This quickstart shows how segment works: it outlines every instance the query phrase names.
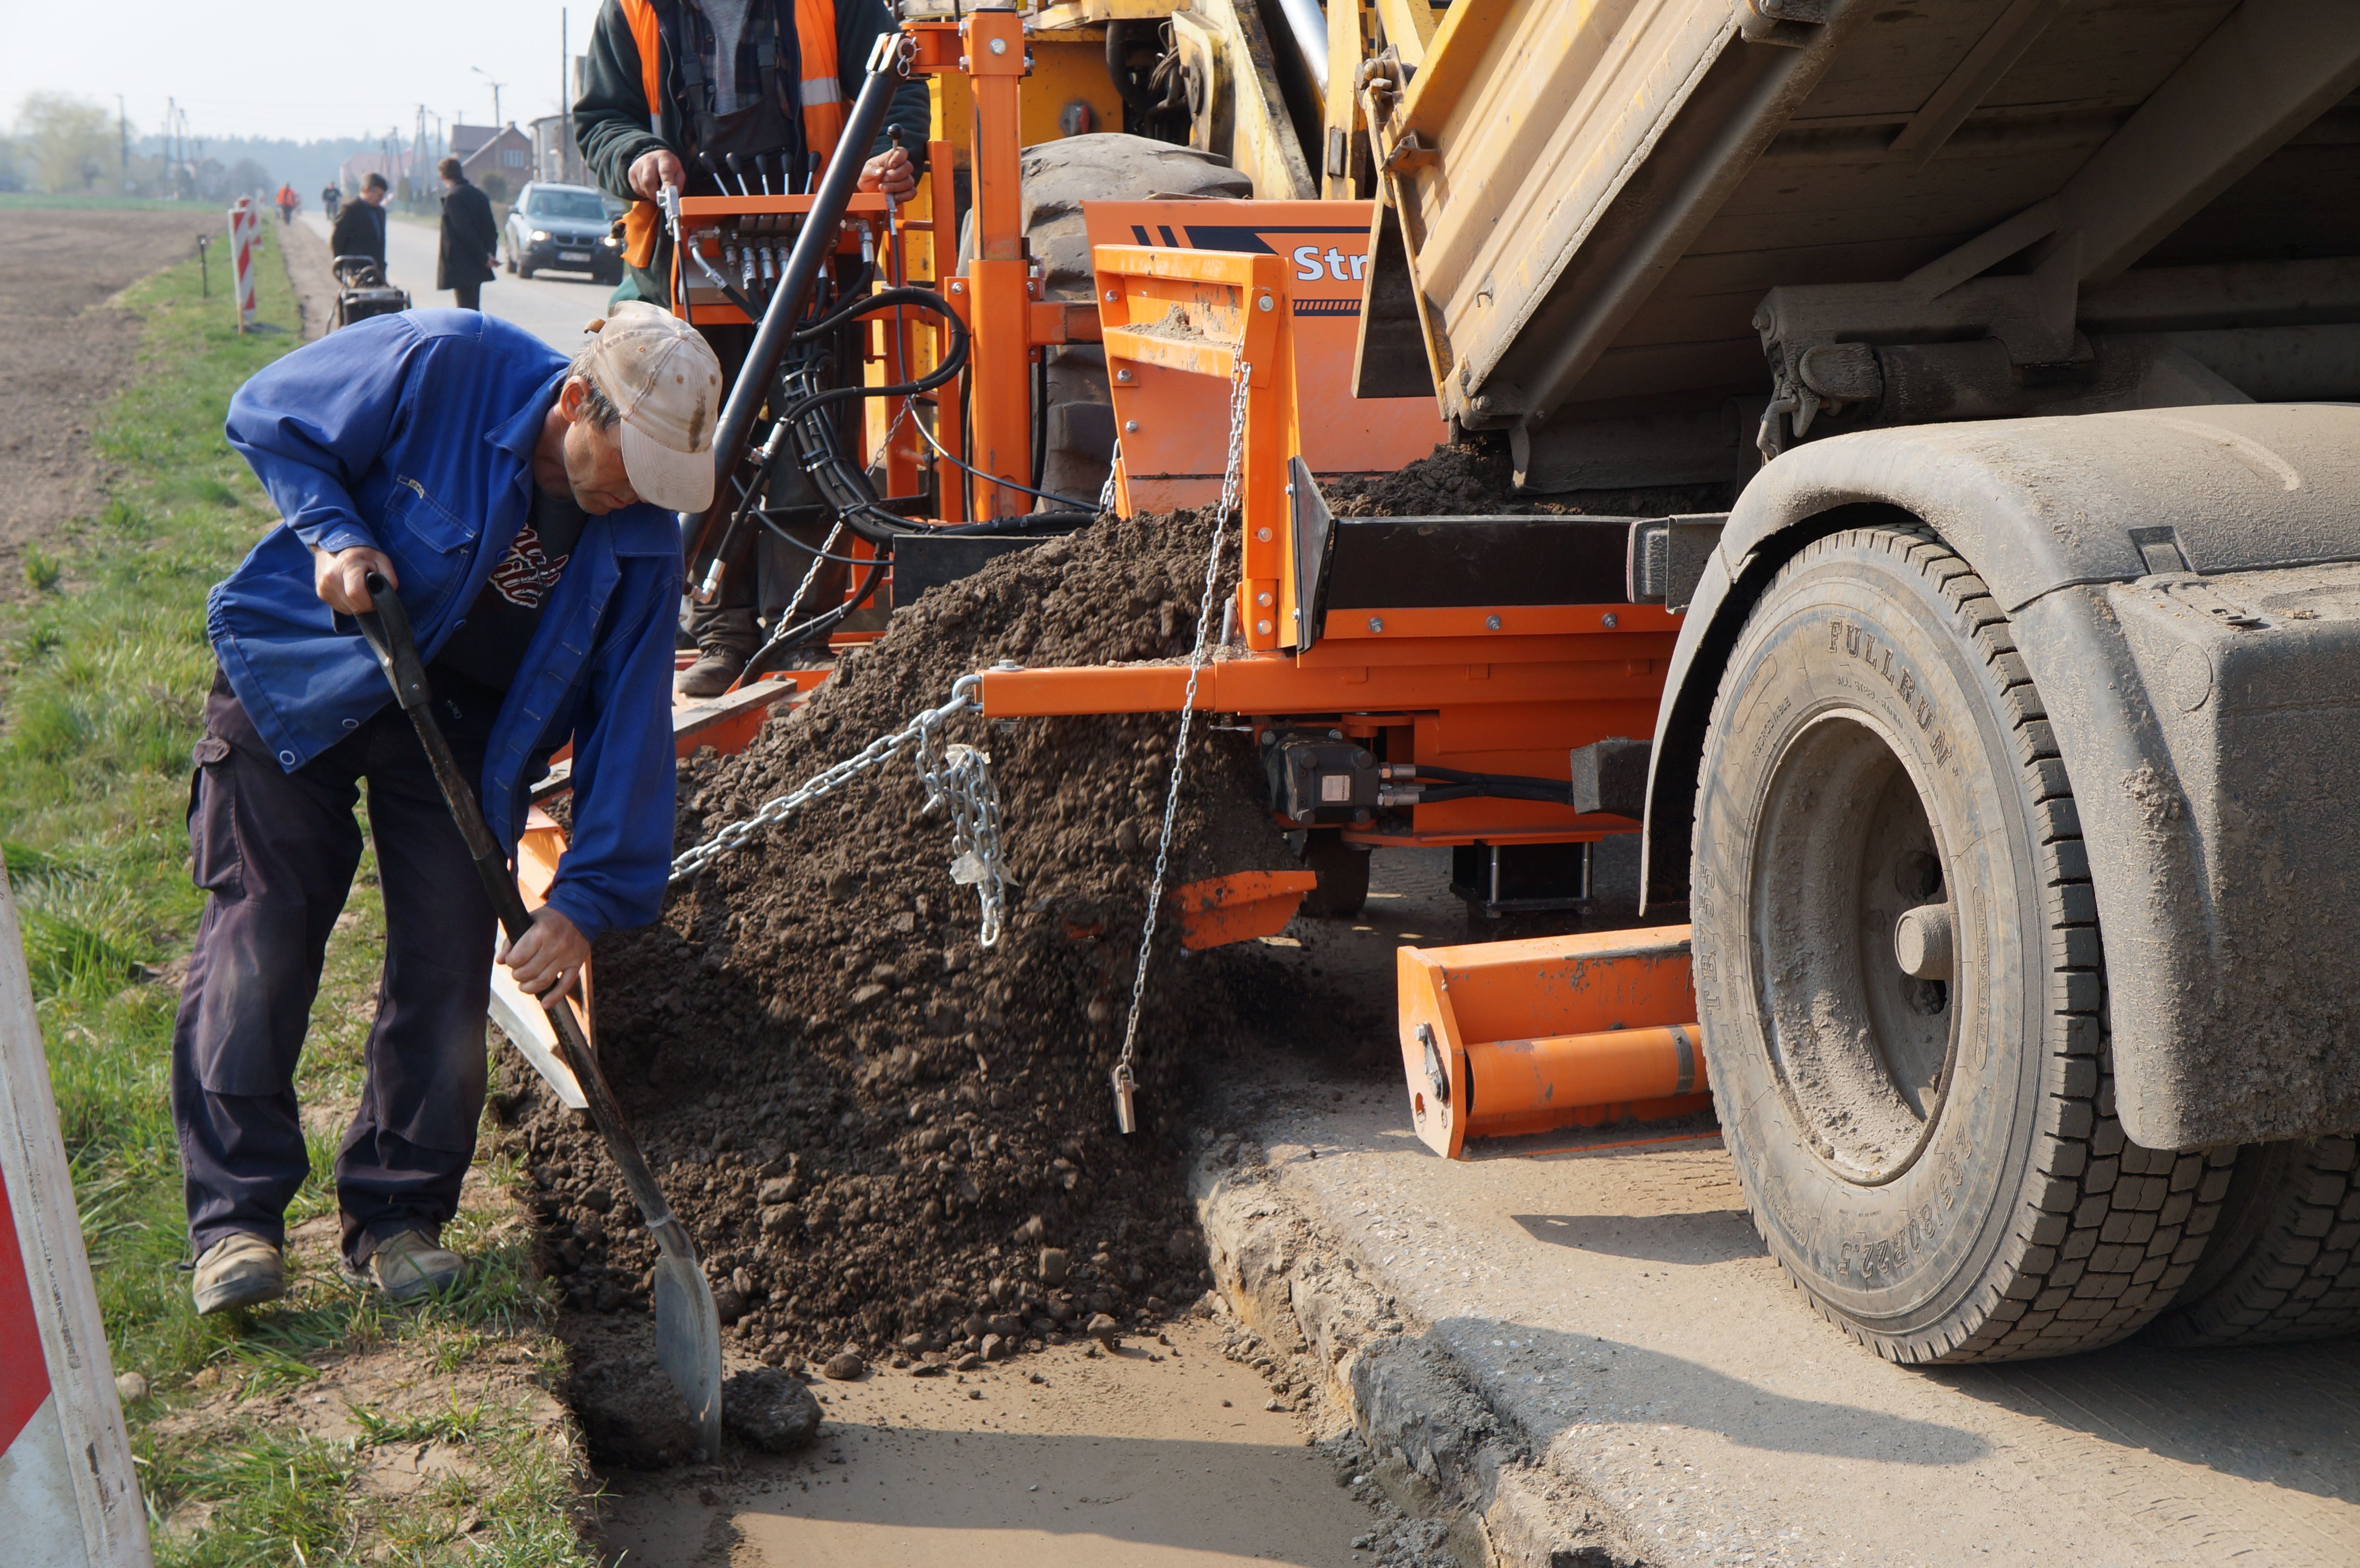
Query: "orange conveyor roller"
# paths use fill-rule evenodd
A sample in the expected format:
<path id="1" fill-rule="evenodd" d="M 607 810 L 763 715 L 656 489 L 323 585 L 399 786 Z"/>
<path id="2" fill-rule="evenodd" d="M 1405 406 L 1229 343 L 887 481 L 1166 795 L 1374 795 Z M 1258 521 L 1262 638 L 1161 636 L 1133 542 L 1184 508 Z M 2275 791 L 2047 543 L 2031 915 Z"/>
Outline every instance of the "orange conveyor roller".
<path id="1" fill-rule="evenodd" d="M 1708 1076 L 1696 1022 L 1687 925 L 1434 949 L 1403 948 L 1397 961 L 1400 1036 L 1411 1106 L 1419 1138 L 1447 1158 L 1467 1158 L 1469 1142 L 1693 1115 L 1710 1106 Z"/>

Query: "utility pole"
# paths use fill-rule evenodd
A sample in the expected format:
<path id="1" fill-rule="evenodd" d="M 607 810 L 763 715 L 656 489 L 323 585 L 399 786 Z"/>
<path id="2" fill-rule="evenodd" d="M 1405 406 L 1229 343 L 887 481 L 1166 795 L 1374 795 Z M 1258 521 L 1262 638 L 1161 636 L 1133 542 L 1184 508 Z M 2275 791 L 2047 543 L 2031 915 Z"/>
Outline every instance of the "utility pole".
<path id="1" fill-rule="evenodd" d="M 505 121 L 501 118 L 500 103 L 500 93 L 506 84 L 494 80 L 480 67 L 470 67 L 475 74 L 484 76 L 494 93 L 495 108 L 492 127 L 496 133 L 505 126 Z"/>
<path id="2" fill-rule="evenodd" d="M 560 83 L 561 140 L 558 151 L 558 167 L 552 178 L 562 181 L 569 180 L 572 175 L 573 136 L 571 119 L 569 73 L 570 64 L 570 15 L 564 7 L 560 6 L 561 36 Z"/>
<path id="3" fill-rule="evenodd" d="M 119 160 L 123 190 L 127 195 L 132 191 L 127 125 L 127 112 L 123 95 L 118 95 Z"/>

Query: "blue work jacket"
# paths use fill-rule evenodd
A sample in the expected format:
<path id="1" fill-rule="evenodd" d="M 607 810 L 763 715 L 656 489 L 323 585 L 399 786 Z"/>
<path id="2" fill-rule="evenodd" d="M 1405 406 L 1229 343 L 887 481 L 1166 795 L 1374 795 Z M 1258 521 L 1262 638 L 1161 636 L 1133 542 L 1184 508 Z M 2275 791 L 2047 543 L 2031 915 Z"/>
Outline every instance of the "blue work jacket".
<path id="1" fill-rule="evenodd" d="M 209 597 L 208 632 L 230 686 L 284 768 L 300 768 L 388 704 L 392 694 L 355 625 L 317 598 L 311 549 L 375 548 L 390 557 L 422 657 L 431 662 L 476 599 L 531 507 L 531 455 L 568 366 L 565 359 L 519 327 L 469 310 L 426 310 L 365 320 L 288 354 L 247 381 L 232 399 L 225 432 L 266 487 L 282 519 Z M 489 827 L 511 855 L 548 753 L 573 740 L 573 831 L 548 900 L 590 937 L 656 918 L 669 873 L 676 779 L 670 715 L 674 631 L 682 579 L 678 528 L 672 515 L 642 504 L 589 519 L 554 588 L 490 735 L 479 793 Z"/>

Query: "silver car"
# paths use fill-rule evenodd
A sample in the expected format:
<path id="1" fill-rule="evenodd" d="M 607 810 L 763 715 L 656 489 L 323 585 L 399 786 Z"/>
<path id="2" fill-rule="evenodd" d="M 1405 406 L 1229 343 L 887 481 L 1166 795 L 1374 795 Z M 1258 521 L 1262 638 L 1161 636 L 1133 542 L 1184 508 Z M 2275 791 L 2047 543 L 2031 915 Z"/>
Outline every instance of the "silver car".
<path id="1" fill-rule="evenodd" d="M 621 241 L 611 233 L 613 220 L 622 212 L 622 202 L 590 187 L 538 181 L 526 185 L 510 210 L 502 231 L 503 261 L 508 272 L 527 278 L 542 269 L 583 271 L 603 284 L 619 283 L 623 269 Z"/>

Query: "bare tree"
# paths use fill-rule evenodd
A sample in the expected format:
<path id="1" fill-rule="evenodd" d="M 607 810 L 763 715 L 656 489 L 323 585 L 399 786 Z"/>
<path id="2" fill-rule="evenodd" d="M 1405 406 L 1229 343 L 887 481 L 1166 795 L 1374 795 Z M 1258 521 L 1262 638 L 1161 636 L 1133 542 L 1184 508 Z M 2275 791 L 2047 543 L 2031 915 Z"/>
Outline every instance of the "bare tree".
<path id="1" fill-rule="evenodd" d="M 50 193 L 86 192 L 95 189 L 101 178 L 119 161 L 117 129 L 113 114 L 101 105 L 56 93 L 36 93 L 26 97 L 18 116 L 16 137 L 25 146 L 36 184 Z"/>

